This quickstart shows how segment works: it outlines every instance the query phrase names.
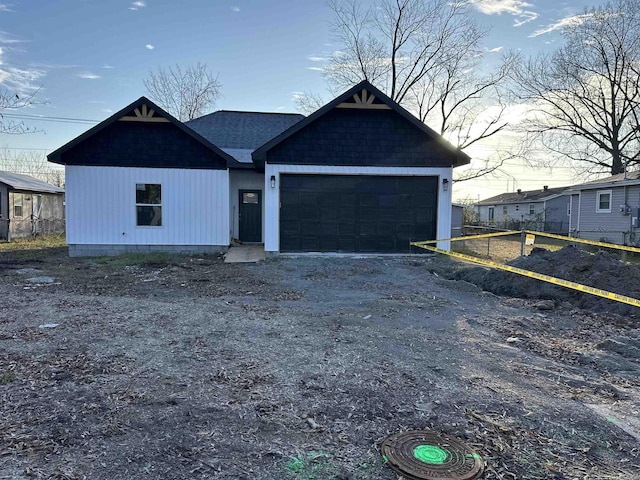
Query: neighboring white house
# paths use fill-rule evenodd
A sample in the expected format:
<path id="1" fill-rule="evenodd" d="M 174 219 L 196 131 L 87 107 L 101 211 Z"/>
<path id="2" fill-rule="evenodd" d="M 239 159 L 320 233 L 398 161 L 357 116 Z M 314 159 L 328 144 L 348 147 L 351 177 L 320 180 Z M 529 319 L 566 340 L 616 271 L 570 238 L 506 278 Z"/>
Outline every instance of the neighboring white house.
<path id="1" fill-rule="evenodd" d="M 451 192 L 452 168 L 469 163 L 470 158 L 365 80 L 309 116 L 247 112 L 218 112 L 184 124 L 143 97 L 49 155 L 49 161 L 65 165 L 67 198 L 67 239 L 70 255 L 116 254 L 127 251 L 160 251 L 205 252 L 225 251 L 231 242 L 263 243 L 267 254 L 285 252 L 409 252 L 411 241 L 449 238 L 451 231 Z M 437 246 L 448 249 L 449 243 L 442 240 Z"/>
<path id="2" fill-rule="evenodd" d="M 566 193 L 567 187 L 551 188 L 545 186 L 540 190 L 523 191 L 519 189 L 515 192 L 505 193 L 479 201 L 476 205 L 477 212 L 480 222 L 497 226 L 503 228 L 519 228 L 524 227 L 532 229 L 566 234 L 569 232 L 571 211 L 569 206 L 570 198 Z"/>

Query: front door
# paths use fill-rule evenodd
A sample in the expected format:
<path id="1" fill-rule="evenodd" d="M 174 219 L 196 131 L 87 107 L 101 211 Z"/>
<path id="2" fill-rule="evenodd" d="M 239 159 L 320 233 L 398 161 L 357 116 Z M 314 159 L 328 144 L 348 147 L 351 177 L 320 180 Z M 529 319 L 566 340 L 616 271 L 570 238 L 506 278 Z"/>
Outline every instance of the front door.
<path id="1" fill-rule="evenodd" d="M 261 190 L 239 190 L 239 240 L 242 242 L 251 242 L 258 243 L 262 241 L 262 217 L 261 194 Z"/>

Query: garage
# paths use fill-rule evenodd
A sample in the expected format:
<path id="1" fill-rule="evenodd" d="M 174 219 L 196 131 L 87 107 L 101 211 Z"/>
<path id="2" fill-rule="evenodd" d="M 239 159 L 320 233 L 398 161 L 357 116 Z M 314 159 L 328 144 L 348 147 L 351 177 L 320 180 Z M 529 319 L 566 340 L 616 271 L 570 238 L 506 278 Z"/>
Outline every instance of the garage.
<path id="1" fill-rule="evenodd" d="M 438 200 L 438 176 L 400 176 L 281 174 L 280 179 L 280 252 L 377 252 L 398 253 L 410 251 L 409 241 L 436 239 Z"/>

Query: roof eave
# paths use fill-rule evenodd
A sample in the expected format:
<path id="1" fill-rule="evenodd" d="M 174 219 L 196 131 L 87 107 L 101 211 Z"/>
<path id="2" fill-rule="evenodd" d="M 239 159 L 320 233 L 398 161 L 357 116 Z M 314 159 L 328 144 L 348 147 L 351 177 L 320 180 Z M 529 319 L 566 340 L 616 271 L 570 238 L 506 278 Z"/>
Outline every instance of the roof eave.
<path id="1" fill-rule="evenodd" d="M 351 97 L 362 89 L 365 88 L 377 98 L 418 128 L 433 138 L 450 151 L 455 154 L 455 160 L 452 164 L 452 167 L 456 167 L 469 164 L 471 159 L 467 154 L 447 141 L 439 134 L 418 119 L 412 114 L 367 81 L 363 80 L 316 111 L 255 150 L 251 156 L 258 169 L 264 169 L 267 153 L 271 148 L 285 140 L 331 110 L 344 101 Z"/>
<path id="2" fill-rule="evenodd" d="M 143 96 L 138 99 L 106 119 L 64 145 L 47 155 L 47 159 L 49 162 L 66 165 L 61 159 L 62 154 L 81 143 L 95 134 L 117 121 L 127 113 L 136 108 L 144 103 L 152 107 L 158 113 L 164 117 L 175 126 L 223 158 L 228 164 L 235 161 L 235 159 L 210 142 L 185 124 L 177 119 L 160 107 L 146 97 Z"/>

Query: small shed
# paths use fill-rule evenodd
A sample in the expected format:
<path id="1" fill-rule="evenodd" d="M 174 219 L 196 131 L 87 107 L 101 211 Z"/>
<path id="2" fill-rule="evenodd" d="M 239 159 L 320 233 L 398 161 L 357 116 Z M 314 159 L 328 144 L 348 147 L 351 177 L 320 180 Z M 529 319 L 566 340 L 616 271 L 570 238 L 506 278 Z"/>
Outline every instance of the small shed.
<path id="1" fill-rule="evenodd" d="M 60 188 L 37 179 L 31 176 L 4 171 L 0 171 L 0 241 L 45 234 L 63 234 L 65 230 L 64 189 Z"/>

